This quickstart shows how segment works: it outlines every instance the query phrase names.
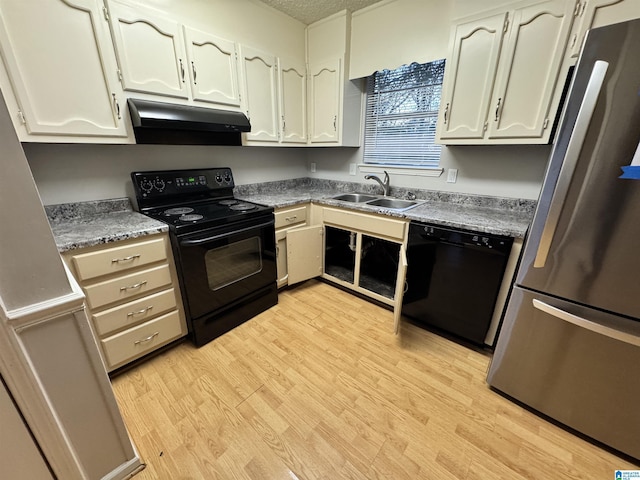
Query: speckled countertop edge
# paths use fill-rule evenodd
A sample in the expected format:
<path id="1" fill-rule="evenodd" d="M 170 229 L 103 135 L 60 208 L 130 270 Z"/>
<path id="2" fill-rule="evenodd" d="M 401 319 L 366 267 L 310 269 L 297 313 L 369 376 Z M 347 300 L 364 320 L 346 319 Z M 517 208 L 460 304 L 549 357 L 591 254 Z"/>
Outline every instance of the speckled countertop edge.
<path id="1" fill-rule="evenodd" d="M 60 253 L 76 249 L 125 240 L 168 231 L 167 225 L 134 211 L 128 198 L 102 200 L 54 205 L 46 205 L 45 209 L 53 232 L 57 247 Z"/>
<path id="2" fill-rule="evenodd" d="M 291 180 L 244 185 L 238 185 L 233 193 L 238 198 L 273 207 L 280 208 L 313 201 L 324 205 L 340 207 L 370 213 L 374 213 L 479 232 L 523 238 L 531 221 L 536 201 L 412 189 L 392 188 L 390 193 L 392 197 L 405 198 L 411 191 L 422 204 L 404 212 L 331 199 L 336 195 L 349 192 L 380 194 L 378 185 L 305 178 Z M 44 206 L 60 253 L 77 249 L 169 231 L 167 225 L 134 211 L 128 198 L 112 199 Z"/>
<path id="3" fill-rule="evenodd" d="M 423 203 L 404 212 L 350 202 L 346 202 L 332 199 L 336 195 L 347 192 L 355 192 L 380 194 L 379 188 L 375 185 L 304 178 L 285 181 L 237 186 L 235 190 L 235 197 L 276 208 L 281 208 L 311 201 L 325 205 L 334 206 L 365 212 L 383 214 L 395 217 L 484 233 L 521 238 L 525 235 L 535 210 L 536 202 L 532 200 L 460 194 L 445 192 L 411 189 L 391 188 L 390 197 L 406 198 L 410 191 Z"/>

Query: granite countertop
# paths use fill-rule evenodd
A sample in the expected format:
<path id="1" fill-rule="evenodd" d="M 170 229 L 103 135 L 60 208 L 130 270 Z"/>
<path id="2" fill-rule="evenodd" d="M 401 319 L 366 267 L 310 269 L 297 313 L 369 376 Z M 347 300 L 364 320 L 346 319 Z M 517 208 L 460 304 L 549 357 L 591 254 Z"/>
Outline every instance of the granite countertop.
<path id="1" fill-rule="evenodd" d="M 524 200 L 412 189 L 392 188 L 389 196 L 405 199 L 411 191 L 422 204 L 405 211 L 400 211 L 331 199 L 338 194 L 349 192 L 356 192 L 380 194 L 376 185 L 311 179 L 307 178 L 287 181 L 237 186 L 235 192 L 237 198 L 277 208 L 281 208 L 312 201 L 326 205 L 352 209 L 364 212 L 384 214 L 395 217 L 484 233 L 508 236 L 518 238 L 524 237 L 534 213 L 536 202 L 532 200 Z"/>
<path id="2" fill-rule="evenodd" d="M 128 198 L 44 206 L 53 232 L 57 247 L 60 253 L 75 249 L 93 246 L 168 231 L 167 225 L 134 211 Z"/>
<path id="3" fill-rule="evenodd" d="M 325 205 L 352 209 L 358 211 L 383 214 L 390 216 L 474 231 L 520 238 L 524 237 L 535 210 L 535 201 L 471 195 L 413 189 L 391 188 L 392 197 L 405 198 L 411 191 L 422 204 L 405 211 L 399 211 L 331 199 L 340 193 L 357 192 L 379 194 L 377 185 L 304 178 L 291 180 L 236 186 L 234 193 L 237 198 L 277 208 L 287 207 L 311 201 Z M 168 231 L 167 225 L 134 211 L 128 198 L 44 206 L 60 253 L 75 249 L 109 243 Z"/>

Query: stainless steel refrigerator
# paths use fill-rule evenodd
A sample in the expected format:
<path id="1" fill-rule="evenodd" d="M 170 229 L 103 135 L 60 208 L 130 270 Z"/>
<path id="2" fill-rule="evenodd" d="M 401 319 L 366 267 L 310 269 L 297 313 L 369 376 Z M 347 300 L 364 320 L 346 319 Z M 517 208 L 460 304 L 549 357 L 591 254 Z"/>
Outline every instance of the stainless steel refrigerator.
<path id="1" fill-rule="evenodd" d="M 492 387 L 552 418 L 627 455 L 640 459 L 640 174 L 640 20 L 590 30 L 578 61 L 549 162 L 537 209 L 526 242 L 487 379 Z"/>

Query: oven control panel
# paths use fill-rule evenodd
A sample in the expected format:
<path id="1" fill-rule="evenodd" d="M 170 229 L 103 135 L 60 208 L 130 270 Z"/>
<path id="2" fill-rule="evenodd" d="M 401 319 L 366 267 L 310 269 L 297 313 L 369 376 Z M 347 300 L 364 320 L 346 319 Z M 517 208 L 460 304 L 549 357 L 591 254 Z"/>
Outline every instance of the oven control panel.
<path id="1" fill-rule="evenodd" d="M 148 199 L 196 194 L 211 191 L 231 189 L 235 186 L 230 168 L 212 168 L 210 169 L 197 169 L 162 171 L 133 172 L 131 176 L 137 199 Z"/>

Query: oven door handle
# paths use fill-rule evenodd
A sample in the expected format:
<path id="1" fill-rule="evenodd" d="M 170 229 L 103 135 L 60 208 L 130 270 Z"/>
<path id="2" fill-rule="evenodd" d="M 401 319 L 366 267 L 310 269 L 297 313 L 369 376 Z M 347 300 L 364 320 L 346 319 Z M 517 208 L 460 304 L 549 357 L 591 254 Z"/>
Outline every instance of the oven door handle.
<path id="1" fill-rule="evenodd" d="M 242 229 L 232 231 L 222 234 L 212 236 L 200 239 L 190 240 L 180 240 L 180 246 L 196 246 L 213 241 L 219 240 L 230 236 L 246 232 L 253 230 L 271 226 L 275 224 L 272 220 L 268 222 L 250 226 Z"/>

